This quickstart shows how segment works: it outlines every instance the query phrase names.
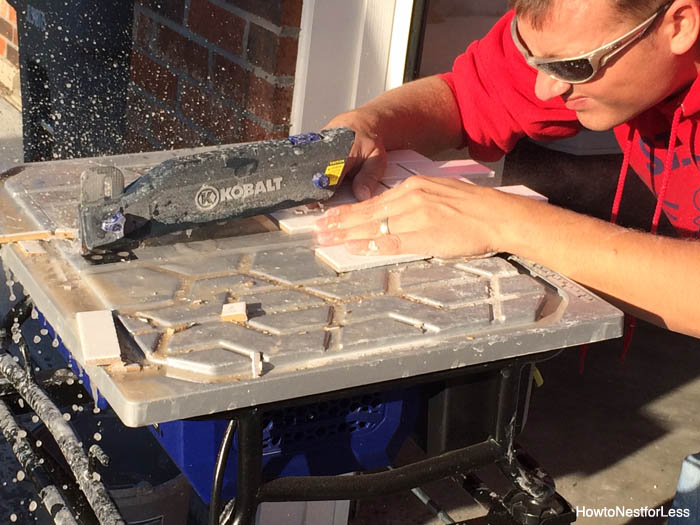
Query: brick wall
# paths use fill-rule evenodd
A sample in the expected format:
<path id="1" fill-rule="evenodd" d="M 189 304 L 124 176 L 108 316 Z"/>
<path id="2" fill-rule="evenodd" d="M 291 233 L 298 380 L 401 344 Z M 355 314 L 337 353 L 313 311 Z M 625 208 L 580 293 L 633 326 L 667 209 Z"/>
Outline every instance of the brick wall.
<path id="1" fill-rule="evenodd" d="M 17 105 L 19 105 L 19 71 L 18 40 L 17 19 L 15 10 L 8 4 L 6 0 L 0 0 L 0 92 L 0 96 L 4 96 Z"/>
<path id="2" fill-rule="evenodd" d="M 131 67 L 131 82 L 128 99 L 128 120 L 130 129 L 127 140 L 127 150 L 133 151 L 240 142 L 288 135 L 301 12 L 302 0 L 137 0 L 135 5 Z"/>

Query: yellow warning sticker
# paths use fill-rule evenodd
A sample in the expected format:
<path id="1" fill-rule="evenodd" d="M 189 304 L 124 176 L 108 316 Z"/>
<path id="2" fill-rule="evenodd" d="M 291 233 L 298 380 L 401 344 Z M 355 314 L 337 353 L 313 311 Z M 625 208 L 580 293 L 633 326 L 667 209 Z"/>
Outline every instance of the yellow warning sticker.
<path id="1" fill-rule="evenodd" d="M 326 166 L 325 173 L 329 178 L 330 185 L 336 185 L 339 180 L 343 170 L 345 162 L 344 158 L 343 160 L 338 160 L 332 161 Z"/>

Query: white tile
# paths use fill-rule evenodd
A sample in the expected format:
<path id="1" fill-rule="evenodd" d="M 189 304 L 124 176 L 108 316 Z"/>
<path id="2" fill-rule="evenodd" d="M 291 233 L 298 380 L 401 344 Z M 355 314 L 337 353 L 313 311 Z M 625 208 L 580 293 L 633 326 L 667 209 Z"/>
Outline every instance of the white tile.
<path id="1" fill-rule="evenodd" d="M 523 185 L 513 185 L 509 186 L 501 186 L 494 189 L 508 193 L 522 196 L 530 198 L 539 201 L 548 202 L 548 198 L 545 196 Z"/>
<path id="2" fill-rule="evenodd" d="M 316 256 L 336 271 L 340 273 L 383 266 L 420 260 L 429 259 L 430 256 L 411 254 L 407 254 L 387 256 L 375 256 L 371 255 L 365 256 L 352 254 L 346 249 L 344 245 L 338 245 L 329 247 L 320 247 L 315 250 Z"/>
<path id="3" fill-rule="evenodd" d="M 387 163 L 389 164 L 399 162 L 424 161 L 430 161 L 430 159 L 413 150 L 393 150 L 387 152 Z"/>
<path id="4" fill-rule="evenodd" d="M 228 322 L 243 322 L 247 321 L 247 317 L 246 302 L 236 302 L 234 303 L 227 303 L 222 306 L 221 315 L 221 321 Z"/>
<path id="5" fill-rule="evenodd" d="M 476 181 L 488 178 L 492 178 L 494 174 L 493 170 L 472 160 L 454 160 L 450 161 L 422 161 L 400 162 L 395 165 L 394 169 L 388 170 L 383 178 L 383 182 L 389 187 L 393 187 L 412 175 L 418 174 L 432 177 L 449 178 Z"/>
<path id="6" fill-rule="evenodd" d="M 112 313 L 109 309 L 96 311 L 78 312 L 76 316 L 81 345 L 83 360 L 82 365 L 107 365 L 121 361 L 121 353 Z"/>

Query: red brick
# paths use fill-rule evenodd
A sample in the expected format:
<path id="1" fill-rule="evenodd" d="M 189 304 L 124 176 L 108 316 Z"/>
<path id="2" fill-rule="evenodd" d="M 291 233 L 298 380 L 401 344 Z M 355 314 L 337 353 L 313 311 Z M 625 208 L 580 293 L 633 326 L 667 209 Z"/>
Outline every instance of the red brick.
<path id="1" fill-rule="evenodd" d="M 277 61 L 277 65 L 275 74 L 280 75 L 285 75 L 294 76 L 296 69 L 296 65 L 298 50 L 298 37 L 280 37 L 279 42 Z"/>
<path id="2" fill-rule="evenodd" d="M 299 28 L 301 23 L 302 6 L 303 2 L 302 0 L 283 0 L 283 8 L 281 25 L 291 27 Z"/>
<path id="3" fill-rule="evenodd" d="M 194 130 L 190 129 L 173 114 L 169 112 L 162 111 L 152 117 L 149 124 L 149 130 L 158 141 L 165 147 L 171 149 L 187 147 L 195 147 L 203 145 L 204 141 Z"/>
<path id="4" fill-rule="evenodd" d="M 6 51 L 6 57 L 14 66 L 19 67 L 19 61 L 18 48 L 10 44 L 7 44 Z"/>
<path id="5" fill-rule="evenodd" d="M 275 86 L 263 79 L 252 75 L 249 101 L 247 107 L 248 110 L 260 118 L 273 124 L 285 124 L 289 122 L 291 111 L 293 88 L 292 86 L 283 87 Z"/>
<path id="6" fill-rule="evenodd" d="M 156 56 L 162 59 L 169 64 L 185 72 L 191 77 L 206 83 L 209 79 L 208 68 L 208 61 L 209 51 L 200 45 L 171 29 L 164 26 L 158 25 L 157 33 L 154 52 Z"/>
<path id="7" fill-rule="evenodd" d="M 128 129 L 136 131 L 148 128 L 148 121 L 152 114 L 157 113 L 160 109 L 144 97 L 141 93 L 134 89 L 127 90 L 127 100 L 126 115 Z"/>
<path id="8" fill-rule="evenodd" d="M 150 48 L 153 28 L 155 27 L 155 22 L 148 16 L 140 12 L 135 18 L 134 25 L 134 40 L 136 44 L 141 46 L 144 48 Z"/>
<path id="9" fill-rule="evenodd" d="M 241 118 L 239 112 L 225 104 L 223 100 L 212 94 L 206 93 L 191 84 L 183 83 L 181 87 L 180 110 L 183 115 L 207 130 L 223 143 L 234 143 L 239 141 L 240 133 L 240 124 Z"/>
<path id="10" fill-rule="evenodd" d="M 6 19 L 0 18 L 0 36 L 4 37 L 9 41 L 11 41 L 13 36 L 13 28 L 11 24 Z"/>
<path id="11" fill-rule="evenodd" d="M 251 24 L 248 37 L 247 52 L 248 60 L 253 64 L 260 67 L 267 72 L 278 75 L 293 75 L 295 71 L 298 45 L 298 39 L 295 37 L 279 37 L 275 34 L 255 24 Z"/>
<path id="12" fill-rule="evenodd" d="M 245 106 L 248 96 L 252 74 L 244 68 L 220 55 L 214 55 L 214 86 L 216 91 L 240 106 Z"/>
<path id="13" fill-rule="evenodd" d="M 243 19 L 228 11 L 217 6 L 206 0 L 192 0 L 189 13 L 188 24 L 193 31 L 219 47 L 235 55 L 240 55 L 242 51 L 242 41 L 246 23 Z"/>
<path id="14" fill-rule="evenodd" d="M 151 93 L 159 99 L 172 107 L 175 106 L 177 87 L 177 77 L 165 68 L 156 63 L 138 51 L 133 51 L 131 59 L 131 79 L 135 84 Z"/>
<path id="15" fill-rule="evenodd" d="M 143 6 L 163 16 L 180 24 L 184 23 L 185 0 L 136 0 Z"/>
<path id="16" fill-rule="evenodd" d="M 5 1 L 7 0 L 0 0 L 0 18 L 10 19 L 9 10 L 10 12 L 11 6 Z"/>
<path id="17" fill-rule="evenodd" d="M 16 45 L 18 45 L 18 30 L 15 26 L 13 29 L 13 35 L 12 42 Z"/>
<path id="18" fill-rule="evenodd" d="M 17 25 L 17 20 L 16 11 L 12 6 L 8 6 L 9 8 L 9 19 L 12 24 Z"/>
<path id="19" fill-rule="evenodd" d="M 132 129 L 129 129 L 124 140 L 123 153 L 133 153 L 153 151 L 157 149 L 148 139 L 136 130 Z"/>
<path id="20" fill-rule="evenodd" d="M 256 122 L 250 119 L 244 119 L 241 137 L 241 141 L 245 142 L 263 140 L 271 138 L 275 138 L 275 134 L 272 132 L 261 126 Z"/>
<path id="21" fill-rule="evenodd" d="M 268 0 L 264 1 L 256 0 L 227 0 L 228 3 L 261 17 L 269 21 L 278 26 L 284 26 L 299 27 L 301 18 L 302 0 Z"/>
<path id="22" fill-rule="evenodd" d="M 4 58 L 5 57 L 6 43 L 5 39 L 1 37 L 0 38 L 0 57 Z"/>

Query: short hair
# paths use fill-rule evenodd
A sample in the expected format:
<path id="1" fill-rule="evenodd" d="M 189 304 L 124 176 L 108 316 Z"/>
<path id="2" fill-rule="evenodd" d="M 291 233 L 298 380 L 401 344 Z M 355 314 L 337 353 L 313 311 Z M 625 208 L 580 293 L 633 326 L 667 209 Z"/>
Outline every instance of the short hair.
<path id="1" fill-rule="evenodd" d="M 509 0 L 511 8 L 515 9 L 517 14 L 527 19 L 536 29 L 541 29 L 555 3 L 566 0 Z M 613 5 L 616 10 L 622 17 L 642 20 L 650 16 L 653 12 L 661 7 L 668 0 L 609 0 Z"/>

